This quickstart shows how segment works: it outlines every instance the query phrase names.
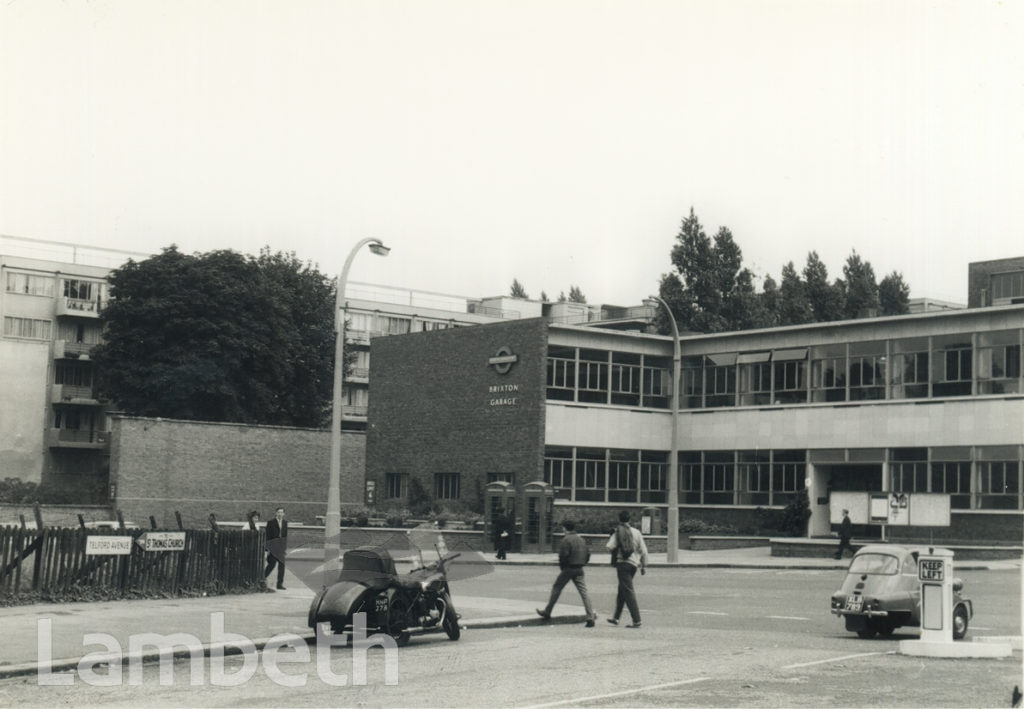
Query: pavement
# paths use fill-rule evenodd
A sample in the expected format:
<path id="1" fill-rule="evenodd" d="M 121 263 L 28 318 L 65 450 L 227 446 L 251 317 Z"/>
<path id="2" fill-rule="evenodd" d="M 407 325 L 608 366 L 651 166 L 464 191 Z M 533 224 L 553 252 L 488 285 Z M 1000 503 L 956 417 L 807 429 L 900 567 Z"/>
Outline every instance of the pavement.
<path id="1" fill-rule="evenodd" d="M 199 597 L 69 603 L 42 603 L 0 608 L 0 678 L 76 670 L 84 657 L 91 666 L 103 661 L 156 660 L 162 651 L 140 638 L 142 633 L 174 637 L 175 654 L 184 655 L 187 648 L 207 655 L 221 649 L 226 655 L 240 652 L 239 644 L 247 638 L 258 650 L 288 633 L 312 644 L 316 636 L 306 624 L 306 609 L 315 594 L 290 573 L 286 578 L 287 591 Z M 679 550 L 678 561 L 668 564 L 665 553 L 649 555 L 649 566 L 683 568 L 844 569 L 850 561 L 828 558 L 772 557 L 768 546 L 751 548 L 699 551 Z M 512 599 L 458 595 L 454 599 L 460 614 L 460 625 L 466 630 L 534 625 L 544 622 L 535 614 L 536 603 Z M 535 565 L 557 565 L 556 554 L 510 554 L 507 560 L 497 561 L 492 554 L 482 555 L 485 561 L 496 566 Z M 956 566 L 957 570 L 1021 569 L 1021 560 L 967 561 Z M 561 603 L 552 623 L 582 623 L 585 619 L 582 608 Z"/>

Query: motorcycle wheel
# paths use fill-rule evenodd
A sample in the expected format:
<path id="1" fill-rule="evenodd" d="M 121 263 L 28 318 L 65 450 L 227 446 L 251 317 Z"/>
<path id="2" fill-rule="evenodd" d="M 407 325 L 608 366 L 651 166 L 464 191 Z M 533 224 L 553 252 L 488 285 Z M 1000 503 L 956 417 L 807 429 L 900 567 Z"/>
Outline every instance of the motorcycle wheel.
<path id="1" fill-rule="evenodd" d="M 458 622 L 458 615 L 455 610 L 451 600 L 450 594 L 444 593 L 441 597 L 446 607 L 443 623 L 443 627 L 450 640 L 455 641 L 460 638 L 461 632 Z"/>
<path id="2" fill-rule="evenodd" d="M 405 647 L 409 642 L 411 636 L 409 632 L 404 630 L 389 633 L 396 643 L 397 647 Z"/>

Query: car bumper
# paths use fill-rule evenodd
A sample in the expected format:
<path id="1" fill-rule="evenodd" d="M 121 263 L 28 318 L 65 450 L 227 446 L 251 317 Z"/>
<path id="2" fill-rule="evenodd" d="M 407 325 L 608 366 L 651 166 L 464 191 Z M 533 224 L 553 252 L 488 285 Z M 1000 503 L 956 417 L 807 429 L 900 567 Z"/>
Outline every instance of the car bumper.
<path id="1" fill-rule="evenodd" d="M 841 608 L 831 608 L 831 613 L 840 617 L 849 616 L 878 617 L 887 617 L 890 613 L 885 610 L 873 610 L 869 609 L 860 611 L 853 611 Z"/>

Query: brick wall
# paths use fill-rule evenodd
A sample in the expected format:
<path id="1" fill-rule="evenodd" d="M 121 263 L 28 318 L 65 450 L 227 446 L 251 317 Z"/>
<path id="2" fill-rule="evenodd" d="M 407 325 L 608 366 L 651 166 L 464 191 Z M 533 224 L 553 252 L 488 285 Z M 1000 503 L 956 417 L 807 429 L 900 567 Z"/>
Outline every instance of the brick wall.
<path id="1" fill-rule="evenodd" d="M 544 441 L 544 391 L 546 356 L 546 323 L 542 318 L 374 339 L 371 344 L 371 394 L 369 402 L 366 464 L 366 479 L 376 481 L 378 506 L 402 505 L 405 501 L 386 499 L 385 473 L 406 473 L 433 496 L 435 473 L 461 473 L 461 497 L 452 507 L 464 506 L 479 511 L 488 472 L 513 473 L 516 487 L 542 478 Z M 505 375 L 500 373 L 488 361 L 506 347 L 519 358 Z"/>
<path id="2" fill-rule="evenodd" d="M 266 521 L 277 506 L 284 506 L 289 520 L 311 523 L 326 511 L 331 433 L 319 430 L 127 417 L 115 417 L 111 427 L 111 484 L 116 485 L 116 505 L 127 519 L 143 525 L 153 515 L 160 526 L 176 525 L 174 511 L 181 512 L 185 527 L 206 526 L 209 513 L 214 513 L 219 521 L 244 520 L 250 510 L 258 510 Z M 341 504 L 363 505 L 364 433 L 344 432 L 342 438 Z"/>

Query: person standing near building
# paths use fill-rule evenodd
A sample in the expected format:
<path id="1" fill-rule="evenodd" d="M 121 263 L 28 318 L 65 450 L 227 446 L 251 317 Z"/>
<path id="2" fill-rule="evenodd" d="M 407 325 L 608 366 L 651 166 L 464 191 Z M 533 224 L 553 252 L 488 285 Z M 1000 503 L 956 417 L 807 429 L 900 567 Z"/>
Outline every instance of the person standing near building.
<path id="1" fill-rule="evenodd" d="M 501 560 L 507 559 L 507 553 L 511 544 L 511 537 L 512 525 L 507 514 L 503 513 L 494 519 L 494 541 L 496 553 L 496 559 Z"/>
<path id="2" fill-rule="evenodd" d="M 619 524 L 606 543 L 606 548 L 612 552 L 615 561 L 618 583 L 618 589 L 614 613 L 607 621 L 612 624 L 618 624 L 624 607 L 628 608 L 632 621 L 628 628 L 641 628 L 641 618 L 633 582 L 637 569 L 644 575 L 648 561 L 648 551 L 641 532 L 629 524 L 629 512 L 624 510 L 619 515 Z"/>
<path id="3" fill-rule="evenodd" d="M 846 509 L 842 509 L 843 519 L 840 525 L 839 534 L 839 546 L 834 558 L 841 559 L 844 549 L 848 548 L 853 553 L 853 548 L 850 542 L 852 537 L 852 523 L 849 516 L 849 511 Z"/>
<path id="4" fill-rule="evenodd" d="M 285 569 L 285 556 L 287 543 L 288 525 L 283 507 L 278 507 L 275 512 L 275 516 L 266 524 L 266 532 L 267 564 L 264 576 L 268 579 L 276 565 L 277 569 L 277 582 L 276 589 L 281 590 L 286 590 L 283 584 Z"/>
<path id="5" fill-rule="evenodd" d="M 559 565 L 561 570 L 553 585 L 548 603 L 544 610 L 537 609 L 537 613 L 545 620 L 550 620 L 552 610 L 566 584 L 571 580 L 581 596 L 586 614 L 586 627 L 591 628 L 595 626 L 596 615 L 593 610 L 586 587 L 584 568 L 590 558 L 590 552 L 586 542 L 581 536 L 575 533 L 575 523 L 571 520 L 564 520 L 563 525 L 565 533 L 559 547 Z"/>

